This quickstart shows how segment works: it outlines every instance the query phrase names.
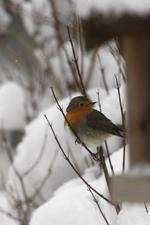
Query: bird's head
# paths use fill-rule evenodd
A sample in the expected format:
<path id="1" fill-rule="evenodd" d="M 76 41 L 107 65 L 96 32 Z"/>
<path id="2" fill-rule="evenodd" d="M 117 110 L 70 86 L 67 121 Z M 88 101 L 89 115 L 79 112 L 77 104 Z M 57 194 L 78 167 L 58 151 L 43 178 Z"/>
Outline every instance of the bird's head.
<path id="1" fill-rule="evenodd" d="M 66 110 L 67 114 L 66 115 L 67 119 L 71 125 L 77 125 L 86 115 L 87 114 L 92 111 L 93 111 L 93 107 L 96 102 L 92 102 L 89 98 L 82 96 L 76 96 L 78 97 L 74 97 L 70 102 Z"/>
<path id="2" fill-rule="evenodd" d="M 86 97 L 82 96 L 76 96 L 78 97 L 74 97 L 70 102 L 66 110 L 67 112 L 68 113 L 80 110 L 84 110 L 91 111 L 92 108 L 93 110 L 93 107 L 96 102 L 92 102 L 91 100 Z"/>

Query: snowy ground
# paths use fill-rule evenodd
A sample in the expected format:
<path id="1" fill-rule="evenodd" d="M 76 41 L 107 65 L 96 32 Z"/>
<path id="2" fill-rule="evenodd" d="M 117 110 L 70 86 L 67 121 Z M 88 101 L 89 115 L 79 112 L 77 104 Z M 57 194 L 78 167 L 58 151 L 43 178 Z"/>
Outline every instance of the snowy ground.
<path id="1" fill-rule="evenodd" d="M 116 213 L 115 208 L 99 197 L 93 192 L 98 202 L 99 206 L 104 214 L 106 218 L 103 217 L 99 209 L 93 199 L 93 197 L 88 189 L 84 183 L 78 178 L 68 182 L 60 188 L 55 192 L 53 197 L 46 203 L 40 207 L 34 212 L 31 220 L 30 225 L 54 225 L 60 224 L 69 225 L 69 224 L 76 225 L 81 224 L 85 225 L 89 225 L 93 224 L 96 225 L 100 224 L 121 225 L 148 225 L 149 223 L 150 216 L 145 209 L 144 204 L 131 204 L 123 203 L 122 208 L 118 216 Z M 96 169 L 92 168 L 85 171 L 84 177 L 89 183 L 93 187 L 106 197 L 108 197 L 107 186 L 103 175 L 98 178 L 96 176 L 95 170 Z M 122 156 L 123 152 L 121 148 L 120 150 L 114 153 L 111 158 L 115 173 L 120 173 L 122 166 Z M 107 167 L 109 164 L 107 160 Z M 128 160 L 125 161 L 128 162 Z"/>

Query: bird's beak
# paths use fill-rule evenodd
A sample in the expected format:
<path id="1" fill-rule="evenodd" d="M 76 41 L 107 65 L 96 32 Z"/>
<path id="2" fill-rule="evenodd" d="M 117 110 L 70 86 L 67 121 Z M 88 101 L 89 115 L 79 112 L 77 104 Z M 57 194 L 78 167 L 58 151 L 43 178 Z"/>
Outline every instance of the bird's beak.
<path id="1" fill-rule="evenodd" d="M 95 105 L 97 103 L 95 102 L 91 102 L 91 105 Z"/>

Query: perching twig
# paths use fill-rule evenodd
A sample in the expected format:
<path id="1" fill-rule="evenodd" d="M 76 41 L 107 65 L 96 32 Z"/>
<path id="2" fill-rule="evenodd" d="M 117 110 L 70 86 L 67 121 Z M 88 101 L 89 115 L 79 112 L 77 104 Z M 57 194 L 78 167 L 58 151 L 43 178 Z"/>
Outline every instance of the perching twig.
<path id="1" fill-rule="evenodd" d="M 80 138 L 69 122 L 66 117 L 63 111 L 63 110 L 60 105 L 54 91 L 52 87 L 51 86 L 51 90 L 56 103 L 58 107 L 58 108 L 62 114 L 64 118 L 71 130 L 75 136 L 79 141 L 84 148 L 89 152 L 87 153 L 91 153 L 90 154 L 94 160 L 95 158 L 95 154 L 91 152 L 91 151 L 86 145 Z"/>
<path id="2" fill-rule="evenodd" d="M 102 147 L 98 147 L 97 150 L 98 150 L 98 154 L 101 166 L 103 169 L 104 175 L 106 180 L 107 186 L 111 197 L 110 183 L 109 180 L 110 182 L 109 175 L 105 161 L 104 155 Z M 114 206 L 118 215 L 119 211 L 120 213 L 120 208 L 119 204 L 114 204 Z"/>
<path id="3" fill-rule="evenodd" d="M 108 159 L 113 176 L 115 174 L 114 171 L 113 165 L 111 159 L 108 146 L 107 141 L 105 141 L 105 145 Z"/>
<path id="4" fill-rule="evenodd" d="M 105 146 L 108 159 L 110 165 L 110 169 L 111 169 L 113 175 L 114 175 L 114 171 L 113 167 L 110 156 L 108 145 L 106 139 L 105 142 Z M 102 108 L 101 105 L 99 92 L 97 92 L 98 98 L 98 103 L 100 112 L 102 112 Z"/>

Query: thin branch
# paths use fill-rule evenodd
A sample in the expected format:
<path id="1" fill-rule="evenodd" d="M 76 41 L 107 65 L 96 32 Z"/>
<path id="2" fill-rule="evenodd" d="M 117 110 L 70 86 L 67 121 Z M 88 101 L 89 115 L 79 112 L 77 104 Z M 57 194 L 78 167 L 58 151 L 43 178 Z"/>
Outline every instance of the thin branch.
<path id="1" fill-rule="evenodd" d="M 122 102 L 121 97 L 119 85 L 117 77 L 115 76 L 116 81 L 117 89 L 119 100 L 119 102 L 121 114 L 122 121 L 123 129 L 125 129 L 125 118 L 123 110 Z M 123 174 L 125 170 L 125 166 L 126 154 L 126 146 L 125 148 L 126 144 L 126 141 L 124 136 L 123 141 L 123 155 L 122 170 Z"/>
<path id="2" fill-rule="evenodd" d="M 118 80 L 116 74 L 115 77 L 117 89 L 119 100 L 120 107 L 122 119 L 122 123 L 124 128 L 125 128 L 125 119 L 123 109 L 121 97 L 119 85 Z"/>
<path id="3" fill-rule="evenodd" d="M 105 146 L 108 159 L 112 173 L 114 176 L 114 171 L 112 162 L 111 161 L 109 150 L 108 145 L 106 139 L 105 142 Z M 97 92 L 98 98 L 98 102 L 100 113 L 102 110 L 102 109 L 101 105 L 99 92 Z"/>
<path id="4" fill-rule="evenodd" d="M 24 181 L 21 175 L 13 163 L 13 158 L 11 152 L 11 148 L 7 141 L 4 131 L 4 129 L 2 133 L 3 137 L 3 142 L 4 140 L 3 144 L 5 145 L 4 149 L 5 149 L 9 160 L 11 164 L 12 168 L 14 171 L 20 183 L 21 187 L 21 188 L 25 202 L 24 202 L 26 205 L 27 211 L 25 212 L 24 210 L 24 216 L 23 214 L 24 220 L 24 222 L 25 220 L 27 224 L 28 222 L 28 215 L 30 215 L 30 207 L 28 203 L 28 198 L 25 186 Z M 17 200 L 16 201 L 17 203 Z"/>
<path id="5" fill-rule="evenodd" d="M 109 90 L 106 80 L 105 68 L 103 67 L 100 56 L 98 53 L 97 55 L 100 67 L 100 69 L 103 81 L 105 89 L 107 93 L 108 94 L 109 94 Z"/>
<path id="6" fill-rule="evenodd" d="M 71 46 L 72 51 L 74 59 L 74 61 L 76 68 L 77 72 L 81 87 L 81 93 L 85 96 L 87 96 L 85 88 L 83 82 L 81 73 L 79 67 L 78 62 L 75 51 L 73 42 L 71 36 L 69 26 L 67 26 L 67 30 L 69 39 Z"/>
<path id="7" fill-rule="evenodd" d="M 87 76 L 85 82 L 85 87 L 88 88 L 93 77 L 93 72 L 95 67 L 97 54 L 98 50 L 98 48 L 94 49 L 94 50 L 93 54 L 91 58 L 91 62 L 88 69 L 87 74 Z"/>
<path id="8" fill-rule="evenodd" d="M 102 147 L 98 147 L 97 150 L 98 150 L 98 154 L 101 166 L 103 169 L 104 175 L 106 180 L 107 186 L 111 197 L 110 181 L 110 179 L 107 167 L 105 161 L 103 150 L 103 149 Z M 114 204 L 114 206 L 118 215 L 119 211 L 120 213 L 120 208 L 119 204 Z"/>
<path id="9" fill-rule="evenodd" d="M 99 196 L 109 203 L 113 205 L 114 205 L 112 202 L 101 194 L 88 183 L 80 174 L 72 163 L 69 159 L 69 158 L 63 149 L 59 141 L 53 128 L 46 115 L 43 116 L 45 117 L 50 128 L 59 147 L 64 156 L 64 157 L 68 163 L 69 163 L 72 168 L 79 177 L 87 186 L 89 188 L 92 190 Z"/>
<path id="10" fill-rule="evenodd" d="M 98 104 L 100 112 L 102 111 L 101 104 L 99 90 L 97 93 L 98 100 Z"/>
<path id="11" fill-rule="evenodd" d="M 124 82 L 126 83 L 126 75 L 125 77 L 126 72 L 124 71 L 126 71 L 125 64 L 124 62 L 124 68 L 121 67 L 121 55 L 119 49 L 119 44 L 117 40 L 115 40 L 116 45 L 116 49 L 115 49 L 110 45 L 108 43 L 109 50 L 112 55 L 113 56 L 115 61 L 116 61 L 118 68 L 118 73 L 120 73 L 122 77 Z"/>
<path id="12" fill-rule="evenodd" d="M 83 33 L 81 21 L 80 17 L 77 15 L 76 16 L 76 22 L 75 26 L 77 27 L 77 40 L 80 48 L 81 58 L 81 65 L 80 63 L 81 69 L 81 74 L 84 74 L 84 46 Z"/>
<path id="13" fill-rule="evenodd" d="M 113 165 L 111 159 L 108 146 L 107 141 L 105 141 L 105 145 L 108 159 L 113 176 L 115 174 L 114 171 Z"/>
<path id="14" fill-rule="evenodd" d="M 149 213 L 149 212 L 148 208 L 145 202 L 144 205 L 144 206 L 147 213 Z"/>
<path id="15" fill-rule="evenodd" d="M 93 193 L 89 187 L 89 190 L 93 198 L 93 199 L 97 206 L 101 214 L 107 225 L 111 225 L 110 224 L 107 219 L 100 206 L 98 201 Z"/>
<path id="16" fill-rule="evenodd" d="M 58 108 L 62 114 L 64 118 L 71 130 L 75 136 L 79 141 L 84 148 L 89 152 L 87 153 L 91 153 L 90 154 L 94 160 L 95 158 L 95 154 L 91 152 L 91 151 L 86 145 L 80 138 L 69 122 L 66 117 L 61 106 L 60 105 L 54 91 L 52 87 L 51 86 L 51 90 L 56 103 L 58 107 Z"/>

